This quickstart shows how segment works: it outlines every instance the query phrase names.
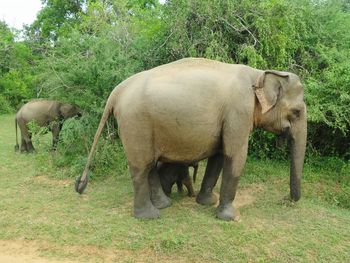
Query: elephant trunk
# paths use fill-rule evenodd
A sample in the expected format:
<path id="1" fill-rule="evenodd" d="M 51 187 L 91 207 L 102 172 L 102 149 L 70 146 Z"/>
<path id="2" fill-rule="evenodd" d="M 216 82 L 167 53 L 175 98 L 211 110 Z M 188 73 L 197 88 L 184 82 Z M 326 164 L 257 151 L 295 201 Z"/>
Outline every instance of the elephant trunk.
<path id="1" fill-rule="evenodd" d="M 304 160 L 306 147 L 307 130 L 306 109 L 300 118 L 300 119 L 294 122 L 291 128 L 291 131 L 289 141 L 291 155 L 290 176 L 290 193 L 292 201 L 298 201 L 301 196 L 301 180 Z"/>

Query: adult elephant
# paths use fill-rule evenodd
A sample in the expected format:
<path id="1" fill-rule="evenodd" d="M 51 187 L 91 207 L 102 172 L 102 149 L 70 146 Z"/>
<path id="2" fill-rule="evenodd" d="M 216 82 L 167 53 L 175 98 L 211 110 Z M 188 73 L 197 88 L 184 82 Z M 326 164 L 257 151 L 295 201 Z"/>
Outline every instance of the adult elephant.
<path id="1" fill-rule="evenodd" d="M 31 139 L 32 135 L 28 129 L 27 124 L 32 121 L 36 123 L 38 126 L 43 127 L 47 126 L 52 131 L 53 139 L 53 148 L 55 149 L 57 145 L 59 138 L 59 134 L 63 124 L 63 121 L 69 118 L 76 116 L 80 116 L 80 109 L 75 105 L 68 104 L 44 99 L 37 99 L 29 102 L 22 106 L 16 115 L 15 123 L 16 131 L 16 143 L 15 150 L 18 150 L 19 148 L 17 136 L 17 125 L 19 126 L 21 133 L 21 152 L 33 152 L 34 148 Z"/>
<path id="2" fill-rule="evenodd" d="M 145 71 L 132 76 L 117 86 L 109 96 L 82 176 L 76 181 L 76 190 L 81 194 L 86 187 L 89 167 L 99 138 L 108 116 L 113 113 L 117 120 L 121 139 L 125 150 L 134 187 L 134 215 L 138 218 L 159 218 L 159 208 L 169 205 L 169 201 L 165 198 L 154 169 L 157 161 L 190 164 L 206 158 L 209 158 L 201 189 L 197 197 L 197 202 L 210 205 L 216 201 L 212 191 L 219 173 L 223 168 L 223 174 L 220 192 L 220 201 L 217 210 L 217 217 L 226 220 L 234 219 L 235 213 L 232 205 L 241 173 L 246 161 L 249 135 L 254 128 L 262 128 L 277 134 L 288 134 L 291 150 L 290 193 L 293 200 L 298 201 L 301 195 L 301 179 L 305 150 L 307 129 L 306 116 L 306 106 L 303 99 L 303 88 L 299 78 L 293 73 L 256 69 L 243 65 L 228 64 L 200 58 L 187 58 Z"/>

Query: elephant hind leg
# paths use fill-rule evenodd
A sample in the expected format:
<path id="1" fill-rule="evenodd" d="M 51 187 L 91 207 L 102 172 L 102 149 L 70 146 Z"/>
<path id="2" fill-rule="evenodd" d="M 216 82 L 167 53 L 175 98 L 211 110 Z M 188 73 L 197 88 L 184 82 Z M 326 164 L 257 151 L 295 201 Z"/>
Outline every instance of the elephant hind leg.
<path id="1" fill-rule="evenodd" d="M 129 164 L 129 169 L 132 177 L 134 189 L 134 217 L 142 219 L 150 219 L 159 218 L 160 214 L 159 210 L 155 207 L 151 201 L 150 189 L 149 182 L 149 175 L 151 171 L 152 167 L 150 165 L 146 167 L 136 167 Z"/>
<path id="2" fill-rule="evenodd" d="M 169 197 L 171 192 L 171 187 L 169 193 L 166 192 L 162 186 L 159 175 L 157 171 L 156 167 L 155 167 L 150 171 L 149 176 L 150 195 L 153 205 L 159 209 L 165 208 L 171 205 L 171 201 Z"/>
<path id="3" fill-rule="evenodd" d="M 25 122 L 22 120 L 18 120 L 18 125 L 20 129 L 21 133 L 21 146 L 20 148 L 21 152 L 25 152 L 23 151 L 29 152 L 33 152 L 34 150 L 34 148 L 31 140 L 31 136 L 30 132 L 29 132 Z"/>
<path id="4" fill-rule="evenodd" d="M 160 215 L 158 208 L 163 208 L 170 205 L 170 199 L 165 195 L 161 185 L 158 173 L 156 171 L 156 160 L 153 145 L 153 137 L 152 128 L 146 120 L 140 115 L 141 119 L 135 118 L 136 119 L 124 118 L 121 113 L 118 120 L 119 124 L 120 138 L 121 138 L 128 161 L 129 167 L 133 182 L 134 190 L 134 214 L 136 218 L 158 218 Z"/>
<path id="5" fill-rule="evenodd" d="M 57 121 L 55 121 L 52 125 L 52 140 L 53 138 L 52 150 L 56 151 L 55 150 L 57 149 L 57 145 L 59 141 L 59 137 L 60 131 L 62 127 L 62 124 Z"/>

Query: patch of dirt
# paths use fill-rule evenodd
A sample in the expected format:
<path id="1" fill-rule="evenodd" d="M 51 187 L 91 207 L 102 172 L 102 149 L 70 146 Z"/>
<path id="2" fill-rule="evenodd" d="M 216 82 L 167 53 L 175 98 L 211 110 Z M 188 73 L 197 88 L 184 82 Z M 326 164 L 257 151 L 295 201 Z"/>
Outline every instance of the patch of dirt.
<path id="1" fill-rule="evenodd" d="M 238 188 L 237 192 L 233 205 L 236 210 L 236 213 L 234 221 L 236 221 L 241 222 L 240 211 L 239 209 L 243 207 L 254 203 L 256 199 L 256 194 L 257 196 L 258 192 L 262 190 L 262 186 L 257 184 L 253 184 L 246 188 L 242 189 Z"/>
<path id="2" fill-rule="evenodd" d="M 252 204 L 255 202 L 257 194 L 263 190 L 262 187 L 263 189 L 262 185 L 258 184 L 250 184 L 249 187 L 241 189 L 238 186 L 236 197 L 233 203 L 234 207 L 238 209 L 239 208 Z"/>
<path id="3" fill-rule="evenodd" d="M 44 258 L 40 256 L 39 247 L 38 243 L 34 241 L 10 240 L 0 240 L 0 262 L 8 263 L 57 263 L 74 263 L 78 261 L 67 260 L 63 259 L 58 261 L 53 259 Z"/>
<path id="4" fill-rule="evenodd" d="M 237 193 L 234 201 L 233 204 L 236 209 L 249 205 L 254 203 L 256 199 L 258 194 L 262 191 L 263 191 L 263 186 L 259 184 L 252 184 L 243 189 L 239 187 L 238 188 Z M 196 200 L 195 202 L 195 197 L 188 197 L 187 195 L 187 191 L 185 190 L 183 195 L 183 199 L 177 203 L 180 206 L 185 206 L 192 207 L 197 205 Z M 215 205 L 215 206 L 219 205 L 219 193 L 214 192 L 218 199 L 218 201 Z M 174 193 L 177 194 L 175 189 Z M 195 192 L 198 194 L 198 191 Z"/>
<path id="5" fill-rule="evenodd" d="M 241 221 L 239 209 L 246 206 L 253 204 L 256 201 L 257 197 L 264 189 L 262 184 L 250 184 L 250 185 L 243 188 L 238 187 L 237 193 L 235 199 L 233 203 L 236 213 L 235 221 Z M 172 206 L 176 205 L 182 207 L 186 206 L 187 207 L 195 207 L 197 204 L 194 197 L 190 197 L 184 196 L 184 198 L 180 201 L 175 203 L 173 202 Z M 219 204 L 219 193 L 216 193 L 217 189 L 216 188 L 214 194 L 218 197 L 218 202 L 213 206 L 218 206 Z M 198 191 L 195 192 L 198 194 Z M 187 193 L 186 190 L 185 193 Z"/>
<path id="6" fill-rule="evenodd" d="M 153 249 L 147 249 L 139 250 L 136 252 L 132 250 L 125 250 L 108 248 L 104 248 L 93 246 L 79 246 L 75 245 L 67 246 L 61 246 L 42 241 L 14 240 L 0 240 L 0 263 L 63 263 L 98 262 L 173 262 L 177 263 L 196 262 L 200 262 L 195 260 L 186 258 L 180 258 L 177 256 L 160 255 Z M 58 255 L 54 258 L 48 258 L 39 254 L 43 251 L 57 255 L 61 254 L 76 258 L 76 260 L 72 260 L 65 258 L 57 259 Z M 205 260 L 201 260 L 201 262 L 206 262 Z"/>

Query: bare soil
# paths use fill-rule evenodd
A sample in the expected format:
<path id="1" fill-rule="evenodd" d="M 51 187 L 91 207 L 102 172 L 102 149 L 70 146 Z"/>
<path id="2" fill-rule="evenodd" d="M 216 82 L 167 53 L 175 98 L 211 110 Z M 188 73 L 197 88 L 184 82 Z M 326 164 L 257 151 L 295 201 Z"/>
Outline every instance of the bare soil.
<path id="1" fill-rule="evenodd" d="M 40 256 L 39 248 L 43 248 L 43 244 L 39 244 L 38 242 L 34 241 L 12 240 L 0 240 L 0 262 L 3 263 L 60 263 L 64 262 L 65 263 L 74 263 L 78 261 L 64 260 L 66 259 L 58 260 L 50 259 Z"/>

